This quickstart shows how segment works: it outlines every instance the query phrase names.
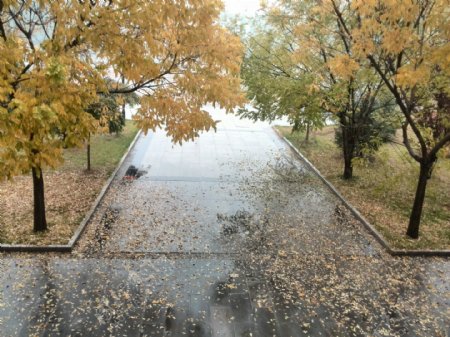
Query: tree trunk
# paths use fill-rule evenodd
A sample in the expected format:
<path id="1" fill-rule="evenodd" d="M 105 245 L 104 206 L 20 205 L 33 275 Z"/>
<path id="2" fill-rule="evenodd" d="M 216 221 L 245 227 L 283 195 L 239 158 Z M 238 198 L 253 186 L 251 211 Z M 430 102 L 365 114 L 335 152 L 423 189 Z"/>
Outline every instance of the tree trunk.
<path id="1" fill-rule="evenodd" d="M 306 123 L 306 128 L 305 143 L 309 143 L 310 133 L 310 123 L 308 123 L 310 122 Z"/>
<path id="2" fill-rule="evenodd" d="M 125 110 L 126 105 L 124 102 L 122 105 L 122 113 L 123 121 L 127 120 L 126 119 L 126 108 Z"/>
<path id="3" fill-rule="evenodd" d="M 126 104 L 127 103 L 123 102 L 122 107 L 122 112 L 121 110 L 123 119 L 124 123 L 126 119 L 126 111 L 125 106 L 126 108 Z M 121 75 L 121 82 L 124 87 L 125 84 L 125 80 L 124 75 Z"/>
<path id="4" fill-rule="evenodd" d="M 344 171 L 343 178 L 346 180 L 352 179 L 353 175 L 352 156 L 346 155 L 344 155 Z"/>
<path id="5" fill-rule="evenodd" d="M 39 168 L 34 168 L 33 166 L 32 171 L 33 183 L 34 205 L 34 231 L 37 232 L 44 231 L 47 229 L 46 214 L 45 209 L 44 186 L 43 171 Z"/>
<path id="6" fill-rule="evenodd" d="M 419 229 L 425 196 L 428 179 L 429 179 L 433 163 L 425 162 L 427 163 L 421 163 L 420 168 L 419 178 L 418 182 L 413 206 L 407 231 L 407 235 L 416 240 L 419 236 Z"/>
<path id="7" fill-rule="evenodd" d="M 353 177 L 353 168 L 352 161 L 354 157 L 354 151 L 355 143 L 351 133 L 350 127 L 341 123 L 342 137 L 342 146 L 344 161 L 344 168 L 343 179 L 348 180 Z"/>
<path id="8" fill-rule="evenodd" d="M 88 135 L 87 148 L 87 171 L 90 171 L 91 169 L 91 151 L 90 138 L 90 134 Z"/>

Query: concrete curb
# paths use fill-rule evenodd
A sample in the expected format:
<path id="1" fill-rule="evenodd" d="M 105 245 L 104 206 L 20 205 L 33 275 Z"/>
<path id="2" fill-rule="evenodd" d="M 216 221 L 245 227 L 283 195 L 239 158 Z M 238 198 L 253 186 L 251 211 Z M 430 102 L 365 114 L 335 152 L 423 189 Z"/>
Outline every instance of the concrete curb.
<path id="1" fill-rule="evenodd" d="M 116 168 L 107 181 L 98 195 L 91 208 L 88 212 L 69 241 L 67 245 L 49 245 L 45 246 L 33 245 L 16 245 L 0 244 L 0 252 L 37 252 L 41 253 L 54 252 L 71 252 L 73 248 L 81 236 L 90 220 L 97 209 L 118 173 L 119 170 L 137 141 L 142 132 L 143 131 L 139 130 L 131 143 L 119 162 Z"/>
<path id="2" fill-rule="evenodd" d="M 341 201 L 350 211 L 364 226 L 369 232 L 381 245 L 388 253 L 394 256 L 442 256 L 446 257 L 450 256 L 450 250 L 400 250 L 392 248 L 389 244 L 375 228 L 363 217 L 361 213 L 346 200 L 340 193 L 320 172 L 286 137 L 285 138 L 275 126 L 271 128 L 294 152 L 322 181 Z"/>

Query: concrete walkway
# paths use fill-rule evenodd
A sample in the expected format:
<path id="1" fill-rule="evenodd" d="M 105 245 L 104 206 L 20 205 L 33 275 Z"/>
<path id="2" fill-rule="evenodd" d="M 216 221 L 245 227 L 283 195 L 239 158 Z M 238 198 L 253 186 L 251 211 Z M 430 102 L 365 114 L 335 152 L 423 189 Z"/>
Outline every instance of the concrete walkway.
<path id="1" fill-rule="evenodd" d="M 217 132 L 206 133 L 194 142 L 174 146 L 161 131 L 140 138 L 125 163 L 74 254 L 29 256 L 0 255 L 0 336 L 284 336 L 448 336 L 450 332 L 449 260 L 434 258 L 392 258 L 382 249 L 340 203 L 275 134 L 267 124 L 244 121 L 213 110 L 214 117 L 222 121 Z M 122 180 L 130 164 L 140 169 L 137 180 Z"/>

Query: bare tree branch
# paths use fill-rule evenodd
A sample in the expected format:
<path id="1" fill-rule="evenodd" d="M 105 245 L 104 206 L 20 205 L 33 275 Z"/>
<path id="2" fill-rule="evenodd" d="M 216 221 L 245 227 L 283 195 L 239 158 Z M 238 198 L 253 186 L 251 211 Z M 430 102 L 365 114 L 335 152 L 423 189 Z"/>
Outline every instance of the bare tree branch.
<path id="1" fill-rule="evenodd" d="M 18 14 L 21 12 L 16 13 L 12 12 L 11 8 L 9 11 L 9 13 L 17 27 L 22 33 L 26 38 L 28 42 L 31 49 L 34 50 L 36 49 L 32 40 L 32 27 L 31 25 L 28 31 L 22 24 L 18 18 Z"/>
<path id="2" fill-rule="evenodd" d="M 438 151 L 444 147 L 447 143 L 450 143 L 450 132 L 449 132 L 432 148 L 429 154 L 430 157 L 432 158 L 437 155 Z"/>
<path id="3" fill-rule="evenodd" d="M 412 116 L 411 113 L 410 107 L 407 106 L 401 96 L 396 85 L 390 82 L 383 71 L 378 63 L 372 55 L 368 55 L 369 60 L 375 69 L 381 77 L 388 88 L 394 96 L 398 105 L 402 111 L 409 125 L 410 125 L 420 144 L 422 152 L 422 158 L 426 157 L 427 153 L 427 148 L 426 143 Z"/>
<path id="4" fill-rule="evenodd" d="M 172 62 L 168 69 L 161 73 L 157 76 L 148 80 L 144 81 L 146 82 L 137 83 L 130 88 L 118 88 L 111 90 L 110 88 L 109 93 L 114 94 L 123 94 L 135 92 L 141 89 L 146 88 L 149 84 L 158 80 L 171 73 L 174 68 L 179 64 L 180 64 L 184 62 L 189 58 L 186 58 L 177 63 L 177 54 L 175 54 L 173 58 Z"/>
<path id="5" fill-rule="evenodd" d="M 4 40 L 5 41 L 7 40 L 6 31 L 5 33 L 4 25 L 2 19 L 3 10 L 4 6 L 3 0 L 0 0 L 0 35 Z"/>
<path id="6" fill-rule="evenodd" d="M 409 141 L 407 129 L 408 129 L 408 122 L 402 124 L 402 128 L 403 142 L 405 146 L 411 157 L 415 159 L 416 161 L 420 163 L 422 159 L 421 157 L 414 152 Z"/>

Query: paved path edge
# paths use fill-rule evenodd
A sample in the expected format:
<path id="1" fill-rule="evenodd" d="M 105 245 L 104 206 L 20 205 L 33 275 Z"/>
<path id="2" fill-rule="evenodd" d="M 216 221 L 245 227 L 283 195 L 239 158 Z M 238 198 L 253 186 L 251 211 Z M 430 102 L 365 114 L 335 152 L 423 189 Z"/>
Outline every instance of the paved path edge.
<path id="1" fill-rule="evenodd" d="M 117 165 L 115 169 L 106 182 L 99 193 L 92 206 L 85 216 L 67 244 L 65 245 L 18 245 L 0 244 L 0 252 L 38 252 L 42 253 L 55 252 L 71 252 L 73 248 L 81 236 L 95 212 L 98 208 L 103 199 L 117 175 L 122 165 L 133 148 L 142 132 L 142 130 L 139 130 L 130 144 L 128 148 Z"/>
<path id="2" fill-rule="evenodd" d="M 383 237 L 354 206 L 351 205 L 341 194 L 320 172 L 286 137 L 283 136 L 276 126 L 273 126 L 272 129 L 289 147 L 322 181 L 341 201 L 362 224 L 384 249 L 390 254 L 394 256 L 439 256 L 450 257 L 450 250 L 401 250 L 393 248 L 390 245 Z"/>

